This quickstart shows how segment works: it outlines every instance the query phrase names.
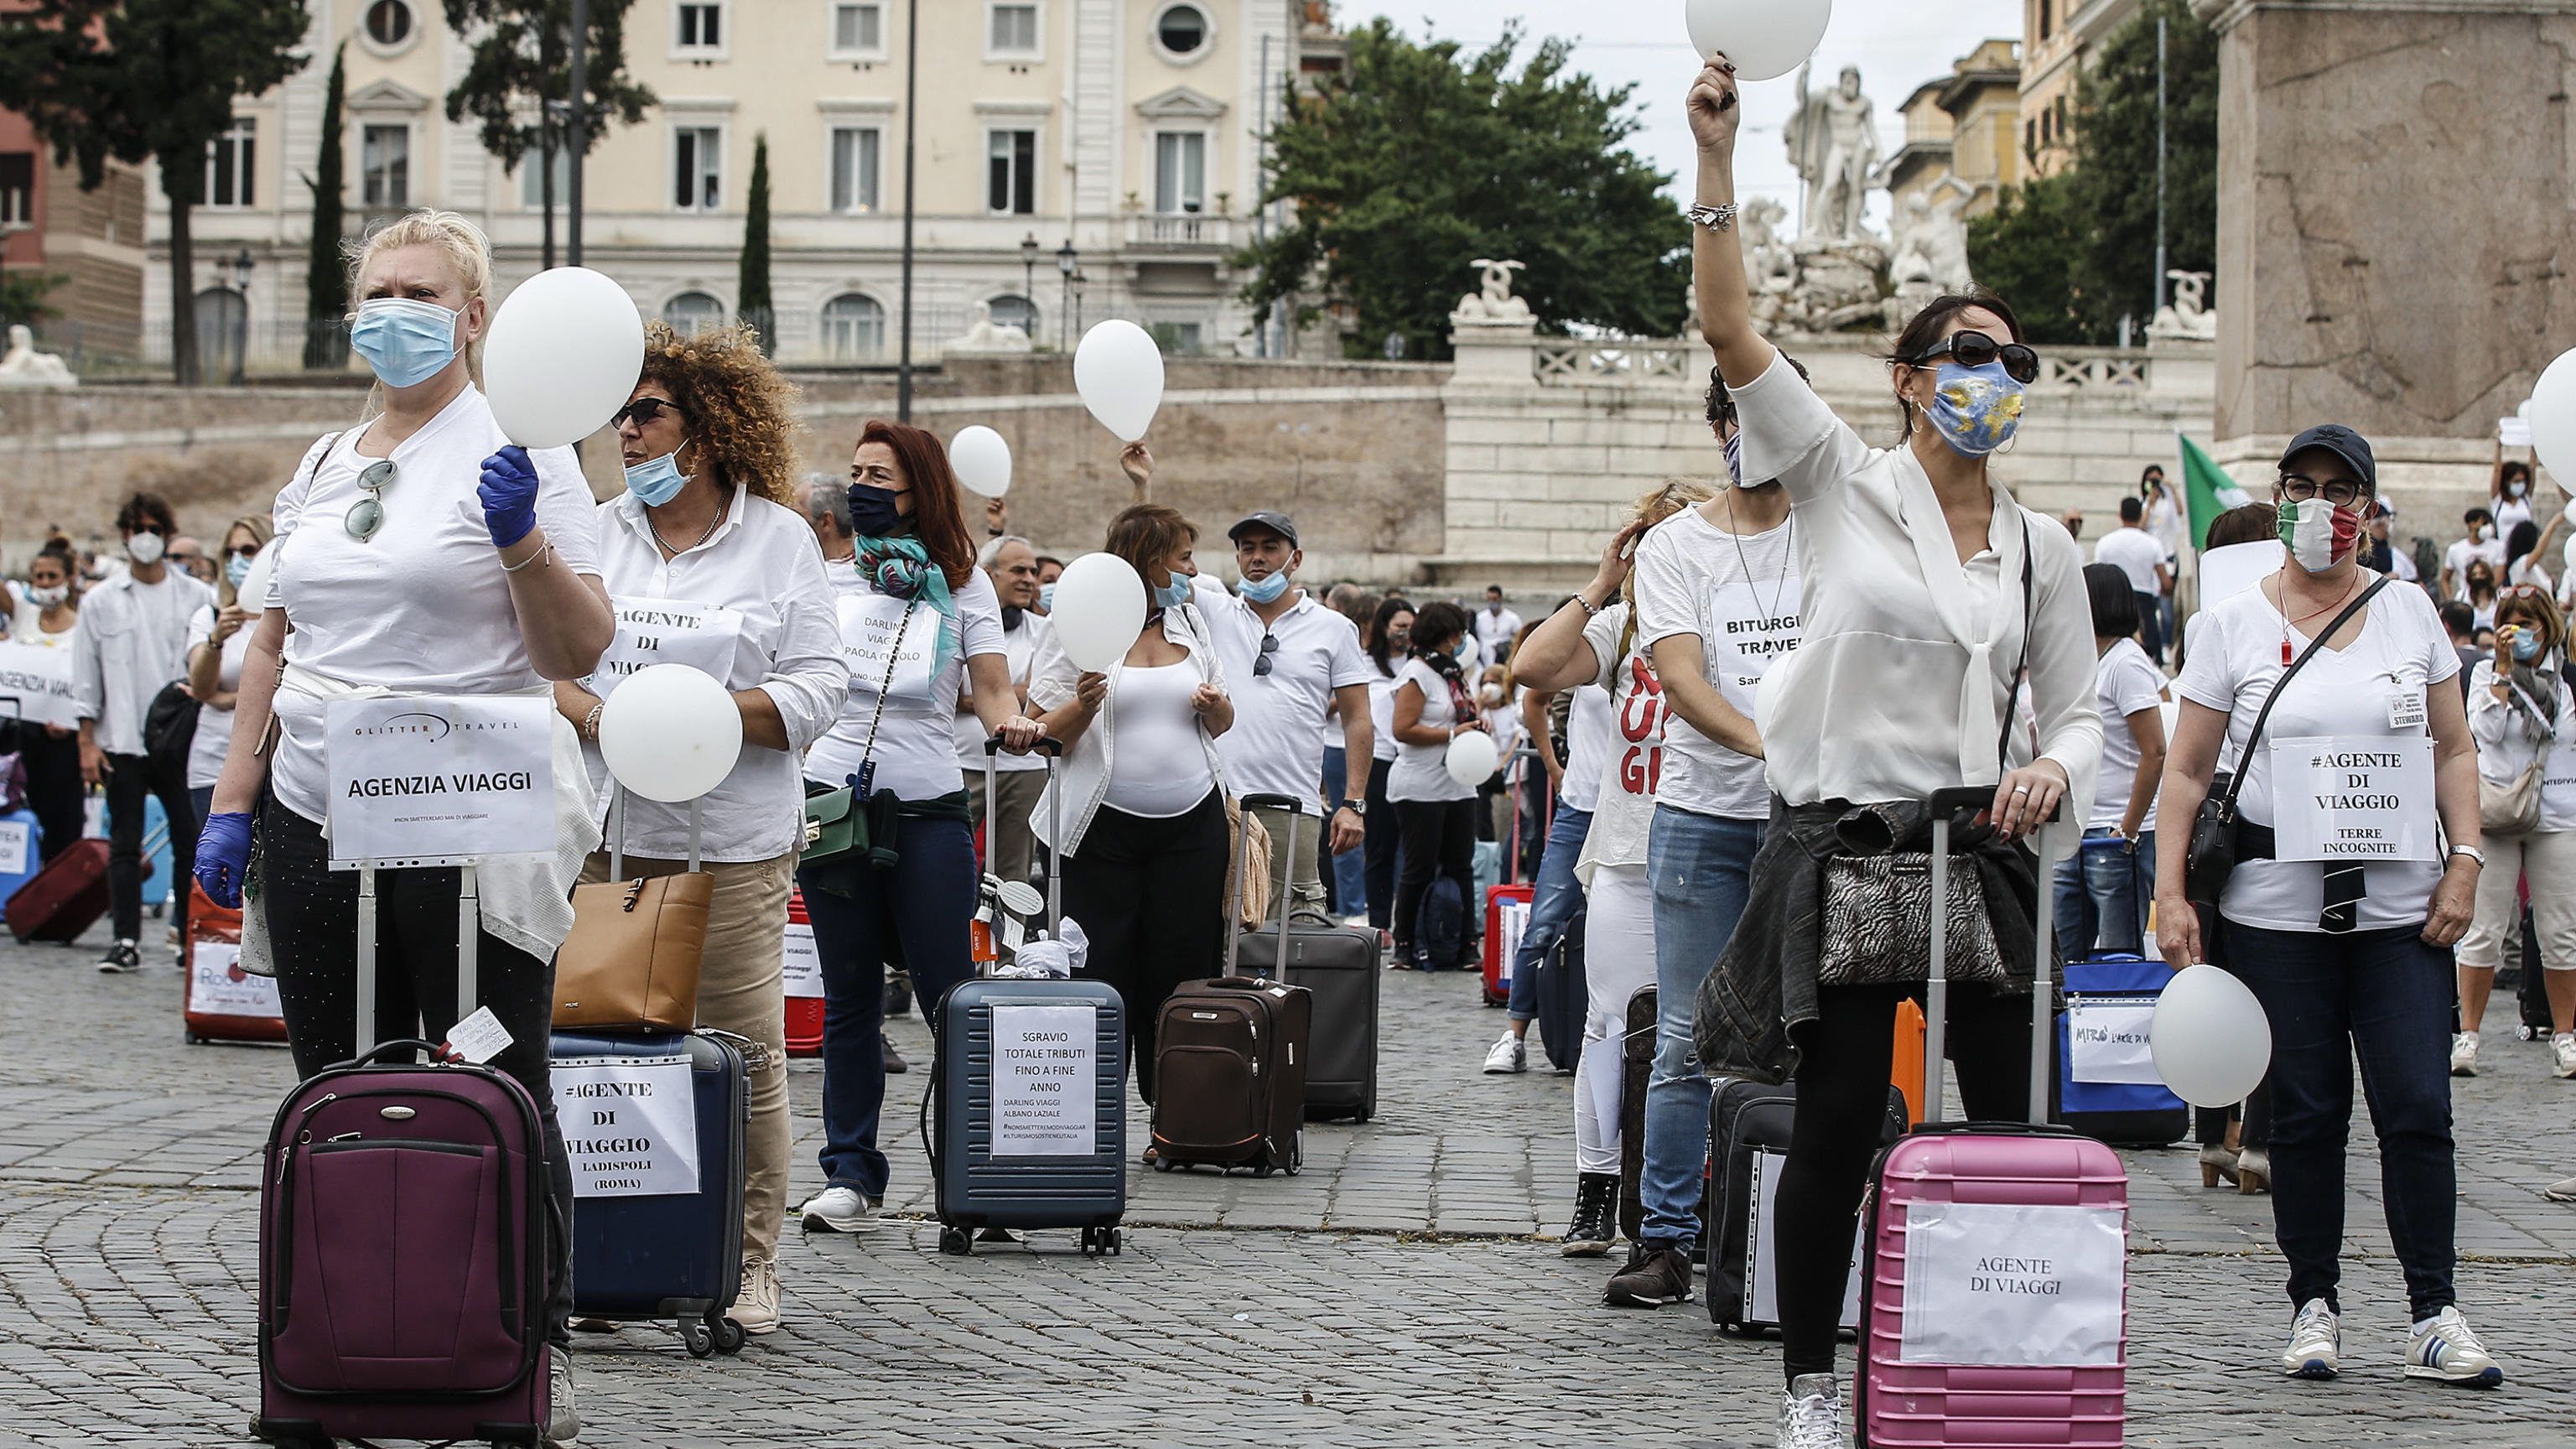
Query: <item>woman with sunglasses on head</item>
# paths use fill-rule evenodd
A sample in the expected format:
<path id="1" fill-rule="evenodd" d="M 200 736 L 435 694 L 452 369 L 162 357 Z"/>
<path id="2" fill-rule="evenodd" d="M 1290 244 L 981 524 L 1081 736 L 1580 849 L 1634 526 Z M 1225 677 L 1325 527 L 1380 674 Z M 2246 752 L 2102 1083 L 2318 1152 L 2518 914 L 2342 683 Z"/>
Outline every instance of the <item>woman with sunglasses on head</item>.
<path id="1" fill-rule="evenodd" d="M 312 447 L 275 501 L 278 555 L 241 670 L 234 732 L 195 864 L 198 879 L 217 904 L 239 907 L 256 812 L 263 856 L 254 907 L 264 912 L 296 1070 L 306 1076 L 354 1055 L 358 873 L 328 868 L 325 719 L 332 700 L 375 695 L 544 695 L 552 682 L 590 674 L 615 631 L 598 564 L 593 500 L 570 447 L 529 451 L 508 442 L 475 378 L 490 311 L 491 253 L 481 232 L 461 216 L 423 210 L 373 232 L 354 259 L 352 345 L 379 379 L 367 420 Z M 550 1191 L 565 1223 L 572 1217 L 572 1185 L 548 1074 L 554 954 L 573 921 L 568 895 L 595 835 L 591 793 L 571 724 L 555 727 L 555 856 L 480 866 L 479 996 L 511 1038 L 489 1064 L 527 1086 L 543 1120 Z M 379 1010 L 370 1038 L 443 1037 L 476 1003 L 456 1001 L 460 872 L 452 867 L 377 871 Z M 547 1334 L 554 1344 L 549 1442 L 579 1432 L 568 1353 L 569 1245 L 559 1240 L 551 1256 Z"/>
<path id="2" fill-rule="evenodd" d="M 2215 941 L 2206 939 L 2192 900 L 2217 884 L 2186 869 L 2195 830 L 2173 824 L 2159 836 L 2157 928 L 2162 954 L 2177 969 L 2208 960 L 2243 978 L 2269 1017 L 2273 1039 L 2269 1162 L 2277 1241 L 2290 1266 L 2288 1291 L 2295 1313 L 2281 1369 L 2294 1378 L 2329 1379 L 2339 1371 L 2339 1286 L 2354 1059 L 2358 1055 L 2380 1152 L 2388 1227 L 2405 1275 L 2414 1326 L 2404 1373 L 2456 1384 L 2496 1385 L 2503 1375 L 2454 1306 L 2455 1164 L 2446 1058 L 2454 983 L 2450 951 L 2470 923 L 2482 860 L 2477 749 L 2454 677 L 2461 665 L 2428 598 L 2358 567 L 2362 520 L 2377 495 L 2374 454 L 2360 435 L 2331 424 L 2301 432 L 2281 458 L 2274 493 L 2288 559 L 2271 578 L 2204 611 L 2175 691 L 2181 702 L 2158 805 L 2170 822 L 2196 819 L 2223 751 L 2235 757 L 2235 864 L 2216 891 Z"/>
<path id="3" fill-rule="evenodd" d="M 783 947 L 798 839 L 804 750 L 840 717 L 849 679 L 817 537 L 797 507 L 794 390 L 767 361 L 752 330 L 738 326 L 683 339 L 659 321 L 647 324 L 644 368 L 627 405 L 614 417 L 627 488 L 596 508 L 602 571 L 619 618 L 618 635 L 591 678 L 555 684 L 557 710 L 579 730 L 610 840 L 584 864 L 583 883 L 660 878 L 700 868 L 713 878 L 697 997 L 697 1024 L 746 1038 L 750 1121 L 745 1153 L 740 1292 L 728 1314 L 752 1335 L 775 1331 L 781 1312 L 775 1252 L 786 1204 L 791 1149 L 784 1042 Z M 662 804 L 614 789 L 597 744 L 604 703 L 624 677 L 655 662 L 692 665 L 723 683 L 741 716 L 743 747 L 730 775 L 693 805 Z"/>
<path id="4" fill-rule="evenodd" d="M 815 935 L 825 989 L 822 1168 L 828 1185 L 798 1209 L 805 1229 L 854 1232 L 872 1229 L 891 1174 L 878 1140 L 885 1087 L 885 971 L 890 960 L 905 964 L 934 1037 L 945 993 L 973 974 L 969 932 L 982 887 L 954 731 L 958 700 L 969 699 L 985 731 L 1018 751 L 1034 746 L 1044 731 L 1022 712 L 1009 667 L 999 598 L 989 576 L 975 565 L 977 548 L 944 447 L 935 435 L 907 424 L 871 419 L 854 449 L 847 500 L 853 553 L 827 563 L 848 680 L 836 720 L 807 753 L 804 770 L 808 796 L 849 788 L 851 809 L 867 819 L 868 851 L 799 867 L 798 879 Z"/>
<path id="5" fill-rule="evenodd" d="M 1799 1083 L 1793 1136 L 1779 1188 L 1776 1244 L 1785 1385 L 1777 1425 L 1782 1449 L 1840 1445 L 1843 1415 L 1833 1361 L 1857 1211 L 1886 1110 L 1897 1003 L 1921 992 L 1927 963 L 1921 950 L 1867 953 L 1850 945 L 1920 927 L 1921 913 L 1848 860 L 1845 829 L 1872 828 L 1901 851 L 1929 850 L 1928 796 L 1948 787 L 1990 788 L 1984 828 L 1955 841 L 1968 898 L 1984 905 L 1995 950 L 1951 953 L 1950 1040 L 1968 1116 L 2012 1120 L 2026 1114 L 2039 863 L 2029 842 L 2064 800 L 2087 801 L 2102 745 L 2089 603 L 2076 543 L 2056 521 L 2017 506 L 1986 464 L 2012 437 L 2039 365 L 2004 301 L 1983 292 L 1936 298 L 1896 338 L 1891 383 L 1905 422 L 1896 448 L 1874 450 L 1834 414 L 1752 324 L 1732 162 L 1743 110 L 1732 65 L 1720 54 L 1697 75 L 1686 104 L 1700 157 L 1692 234 L 1704 333 L 1736 406 L 1743 478 L 1776 479 L 1790 500 L 1801 583 L 1802 643 L 1765 675 L 1760 722 L 1714 716 L 1730 749 L 1767 758 L 1772 819 L 1751 865 L 1746 904 L 1699 996 L 1695 1037 L 1707 1074 Z M 2025 662 L 2039 749 L 2012 726 Z"/>
<path id="6" fill-rule="evenodd" d="M 186 782 L 201 825 L 210 812 L 214 788 L 222 771 L 232 736 L 242 667 L 260 609 L 237 595 L 254 561 L 274 536 L 271 520 L 264 514 L 236 519 L 228 528 L 220 550 L 214 603 L 199 611 L 190 628 L 187 657 L 189 693 L 201 706 L 188 761 Z"/>
<path id="7" fill-rule="evenodd" d="M 2481 659 L 2471 672 L 2467 705 L 2470 728 L 2477 742 L 2480 780 L 2489 791 L 2511 792 L 2529 782 L 2537 787 L 2537 814 L 2528 830 L 2485 834 L 2488 867 L 2480 872 L 2472 922 L 2457 949 L 2460 1032 L 2453 1039 L 2449 1070 L 2454 1077 L 2477 1075 L 2481 1032 L 2495 975 L 2520 913 L 2519 886 L 2527 885 L 2532 929 L 2536 931 L 2551 1019 L 2551 1071 L 2558 1078 L 2576 1078 L 2576 702 L 2566 678 L 2567 624 L 2548 594 L 2529 585 L 2508 588 L 2499 603 L 2493 658 Z"/>

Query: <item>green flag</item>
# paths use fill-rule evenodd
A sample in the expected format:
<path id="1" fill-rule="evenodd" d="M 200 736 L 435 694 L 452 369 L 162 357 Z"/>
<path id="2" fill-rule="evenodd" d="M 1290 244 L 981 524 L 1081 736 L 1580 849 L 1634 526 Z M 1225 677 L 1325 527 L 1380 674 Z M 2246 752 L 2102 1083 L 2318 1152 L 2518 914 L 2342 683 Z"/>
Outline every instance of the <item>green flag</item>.
<path id="1" fill-rule="evenodd" d="M 2251 499 L 2214 460 L 2187 436 L 2177 431 L 2177 438 L 2189 512 L 2191 540 L 2195 549 L 2203 548 L 2208 527 L 2220 514 L 2248 503 Z"/>

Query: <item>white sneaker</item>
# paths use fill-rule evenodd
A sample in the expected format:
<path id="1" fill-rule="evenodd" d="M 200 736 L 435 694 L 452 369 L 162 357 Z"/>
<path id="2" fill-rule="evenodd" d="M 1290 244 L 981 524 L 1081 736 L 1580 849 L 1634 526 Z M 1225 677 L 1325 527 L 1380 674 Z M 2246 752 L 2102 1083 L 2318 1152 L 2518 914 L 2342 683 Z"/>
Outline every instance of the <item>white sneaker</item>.
<path id="1" fill-rule="evenodd" d="M 582 1426 L 579 1415 L 570 1354 L 561 1348 L 552 1348 L 549 1353 L 549 1410 L 542 1434 L 544 1445 L 552 1446 L 570 1442 L 578 1437 Z"/>
<path id="2" fill-rule="evenodd" d="M 1485 1074 L 1504 1074 L 1521 1073 L 1527 1071 L 1525 1037 L 1506 1032 L 1487 1053 L 1482 1069 Z"/>
<path id="3" fill-rule="evenodd" d="M 736 1300 L 726 1313 L 745 1333 L 756 1336 L 775 1332 L 780 1322 L 780 1287 L 774 1264 L 765 1260 L 745 1259 L 742 1265 L 740 1286 Z"/>
<path id="4" fill-rule="evenodd" d="M 2551 1037 L 2550 1045 L 2553 1056 L 2553 1077 L 2560 1079 L 2576 1079 L 2576 1035 L 2558 1034 Z"/>
<path id="5" fill-rule="evenodd" d="M 2450 1059 L 2450 1074 L 2455 1077 L 2473 1077 L 2477 1075 L 2477 1064 L 2480 1042 L 2479 1034 L 2474 1032 L 2462 1032 L 2454 1035 Z"/>
<path id="6" fill-rule="evenodd" d="M 821 1230 L 847 1233 L 868 1231 L 876 1225 L 880 1200 L 871 1198 L 848 1186 L 830 1186 L 807 1201 L 799 1211 L 803 1229 L 808 1232 Z"/>
<path id="7" fill-rule="evenodd" d="M 1832 1375 L 1800 1375 L 1780 1400 L 1776 1449 L 1843 1449 L 1842 1404 L 1837 1380 Z"/>
<path id="8" fill-rule="evenodd" d="M 2505 1380 L 2502 1370 L 2483 1348 L 2456 1307 L 2445 1307 L 2438 1316 L 2419 1327 L 2411 1336 L 2404 1372 L 2406 1376 L 2436 1379 L 2451 1384 L 2481 1387 L 2497 1387 Z"/>
<path id="9" fill-rule="evenodd" d="M 2314 1380 L 2334 1379 L 2339 1373 L 2340 1328 L 2337 1314 L 2322 1298 L 2309 1300 L 2299 1311 L 2295 1319 L 2289 1344 L 2281 1356 L 2284 1371 L 2288 1376 Z"/>

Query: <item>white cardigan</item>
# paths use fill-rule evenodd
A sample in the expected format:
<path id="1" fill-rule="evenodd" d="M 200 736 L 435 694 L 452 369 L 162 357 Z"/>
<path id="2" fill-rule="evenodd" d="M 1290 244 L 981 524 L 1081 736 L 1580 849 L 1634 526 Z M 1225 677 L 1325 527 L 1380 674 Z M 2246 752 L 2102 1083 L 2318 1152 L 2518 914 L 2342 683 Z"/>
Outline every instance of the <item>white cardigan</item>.
<path id="1" fill-rule="evenodd" d="M 1034 838 L 1054 848 L 1050 827 L 1055 792 L 1060 788 L 1068 805 L 1062 852 L 1075 856 L 1088 827 L 1107 795 L 1114 757 L 1117 695 L 1125 666 L 1123 658 L 1108 671 L 1108 695 L 1095 719 L 1067 752 L 1058 773 L 1038 799 L 1030 815 Z M 1030 707 L 1033 712 L 1051 711 L 1074 699 L 1082 671 L 1064 652 L 1058 633 L 1050 629 L 1031 664 Z M 1225 688 L 1222 664 L 1193 604 L 1165 611 L 1163 629 L 1166 640 L 1183 648 L 1205 682 Z M 1203 726 L 1197 731 L 1211 774 L 1220 790 L 1227 790 L 1226 777 L 1214 742 Z"/>
<path id="2" fill-rule="evenodd" d="M 2072 802 L 2091 801 L 2102 744 L 2090 610 L 2079 552 L 2062 523 L 2018 506 L 1998 483 L 1987 549 L 1962 566 L 1931 483 L 1909 449 L 1870 449 L 1778 356 L 1762 376 L 1732 390 L 1744 436 L 1743 477 L 1779 480 L 1793 500 L 1802 575 L 1802 640 L 1797 650 L 1771 667 L 1758 691 L 1756 715 L 1773 792 L 1792 805 L 1838 800 L 1873 803 L 1924 798 L 1936 789 L 1998 780 L 1996 745 L 2024 646 L 2024 549 L 2029 540 L 2033 580 L 2026 702 L 2037 724 L 2037 756 L 2058 762 L 2070 779 Z M 2010 754 L 2017 765 L 2032 758 L 2031 740 L 2017 727 Z"/>

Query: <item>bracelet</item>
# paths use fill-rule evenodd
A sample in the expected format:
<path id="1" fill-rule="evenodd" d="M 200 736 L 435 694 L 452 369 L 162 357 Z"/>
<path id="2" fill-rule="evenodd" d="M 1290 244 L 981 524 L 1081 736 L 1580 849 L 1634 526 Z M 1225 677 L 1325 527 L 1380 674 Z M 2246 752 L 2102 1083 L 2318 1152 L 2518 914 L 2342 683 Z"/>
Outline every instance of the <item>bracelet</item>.
<path id="1" fill-rule="evenodd" d="M 2450 846 L 2446 856 L 2465 856 L 2473 860 L 2482 868 L 2487 861 L 2481 847 L 2456 842 Z"/>
<path id="2" fill-rule="evenodd" d="M 1592 604 L 1582 592 L 1578 591 L 1571 599 L 1584 609 L 1588 617 L 1598 617 L 1602 611 L 1602 607 Z"/>
<path id="3" fill-rule="evenodd" d="M 580 732 L 583 737 L 594 742 L 598 740 L 598 727 L 604 708 L 604 703 L 594 705 L 581 723 Z"/>
<path id="4" fill-rule="evenodd" d="M 550 564 L 555 548 L 550 538 L 538 551 L 517 565 L 503 564 L 502 568 L 505 574 L 515 574 L 544 562 Z"/>
<path id="5" fill-rule="evenodd" d="M 1730 232 L 1740 209 L 1739 203 L 1727 202 L 1716 206 L 1694 205 L 1686 210 L 1686 219 L 1691 223 L 1716 232 Z"/>

